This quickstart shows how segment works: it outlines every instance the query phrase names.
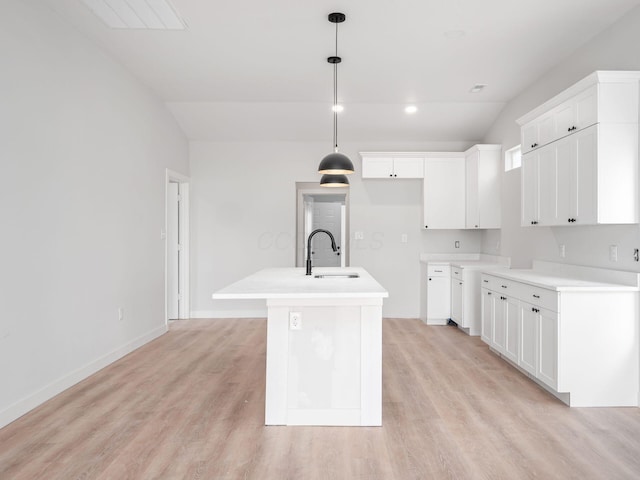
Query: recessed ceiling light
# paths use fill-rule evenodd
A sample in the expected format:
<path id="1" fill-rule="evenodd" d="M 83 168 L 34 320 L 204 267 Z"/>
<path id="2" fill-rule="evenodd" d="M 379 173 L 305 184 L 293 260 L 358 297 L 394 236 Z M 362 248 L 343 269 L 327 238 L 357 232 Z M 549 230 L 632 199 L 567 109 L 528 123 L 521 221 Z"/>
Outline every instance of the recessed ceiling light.
<path id="1" fill-rule="evenodd" d="M 344 109 L 345 108 L 341 105 L 337 104 L 332 106 L 332 111 L 339 113 L 343 111 Z"/>
<path id="2" fill-rule="evenodd" d="M 116 29 L 151 29 L 182 30 L 186 28 L 186 23 L 179 16 L 169 0 L 82 0 L 108 27 Z"/>
<path id="3" fill-rule="evenodd" d="M 485 84 L 476 84 L 470 89 L 470 93 L 478 93 L 482 91 L 487 85 Z"/>
<path id="4" fill-rule="evenodd" d="M 418 109 L 417 108 L 415 105 L 410 105 L 405 107 L 405 113 L 410 114 L 416 113 Z"/>

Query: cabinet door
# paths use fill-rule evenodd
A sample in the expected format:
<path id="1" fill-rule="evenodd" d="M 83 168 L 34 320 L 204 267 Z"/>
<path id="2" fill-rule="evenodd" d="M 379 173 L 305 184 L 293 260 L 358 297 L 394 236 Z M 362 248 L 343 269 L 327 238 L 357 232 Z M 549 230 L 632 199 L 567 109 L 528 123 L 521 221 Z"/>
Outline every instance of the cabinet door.
<path id="1" fill-rule="evenodd" d="M 597 121 L 597 84 L 591 87 L 555 108 L 553 112 L 555 124 L 555 140 L 571 134 L 575 133 L 580 130 L 595 124 Z"/>
<path id="2" fill-rule="evenodd" d="M 505 354 L 506 336 L 506 297 L 502 296 L 495 297 L 495 301 L 493 329 L 492 347 L 500 353 Z"/>
<path id="3" fill-rule="evenodd" d="M 576 170 L 575 175 L 575 179 L 571 186 L 575 189 L 571 193 L 572 205 L 571 217 L 576 221 L 571 223 L 591 225 L 597 223 L 597 178 L 598 126 L 594 125 L 580 131 L 574 135 L 575 149 L 574 149 L 576 157 L 574 161 Z"/>
<path id="4" fill-rule="evenodd" d="M 574 125 L 578 131 L 588 127 L 596 124 L 598 120 L 598 85 L 594 85 L 576 96 L 573 101 L 574 105 Z"/>
<path id="5" fill-rule="evenodd" d="M 538 125 L 537 120 L 533 120 L 522 127 L 521 132 L 521 146 L 523 154 L 528 152 L 534 149 L 538 146 Z"/>
<path id="6" fill-rule="evenodd" d="M 427 288 L 427 319 L 440 320 L 445 320 L 451 318 L 451 313 L 450 309 L 451 305 L 450 300 L 451 295 L 450 284 L 450 280 L 448 276 L 434 276 L 428 277 Z"/>
<path id="7" fill-rule="evenodd" d="M 481 150 L 478 160 L 477 174 L 478 208 L 478 223 L 481 228 L 501 228 L 501 181 L 504 162 L 503 161 L 502 148 L 498 147 L 494 149 Z"/>
<path id="8" fill-rule="evenodd" d="M 542 225 L 556 225 L 558 222 L 557 199 L 558 186 L 557 179 L 556 143 L 541 148 L 538 152 L 538 203 L 539 213 L 538 222 Z"/>
<path id="9" fill-rule="evenodd" d="M 557 390 L 558 369 L 558 314 L 541 308 L 538 316 L 538 327 L 539 337 L 537 353 L 538 359 L 536 369 L 536 378 L 543 382 L 555 390 Z"/>
<path id="10" fill-rule="evenodd" d="M 475 151 L 467 156 L 465 160 L 466 164 L 466 228 L 479 228 L 480 224 L 479 212 L 480 208 L 479 201 L 478 183 L 479 179 L 478 176 L 480 153 L 479 151 Z"/>
<path id="11" fill-rule="evenodd" d="M 519 340 L 520 338 L 518 357 L 518 365 L 526 371 L 536 376 L 537 353 L 538 333 L 537 334 L 538 324 L 538 309 L 532 304 L 522 302 L 520 306 L 520 313 L 519 318 L 520 322 L 519 329 Z"/>
<path id="12" fill-rule="evenodd" d="M 364 157 L 362 163 L 362 178 L 389 178 L 393 176 L 393 157 Z"/>
<path id="13" fill-rule="evenodd" d="M 463 286 L 464 288 L 463 281 L 453 278 L 451 280 L 451 319 L 453 320 L 461 326 L 462 326 L 464 312 L 463 309 L 463 293 L 464 295 Z"/>
<path id="14" fill-rule="evenodd" d="M 514 363 L 518 363 L 519 347 L 519 332 L 520 316 L 519 301 L 512 297 L 507 297 L 507 299 L 503 301 L 506 310 L 505 315 L 505 324 L 506 328 L 505 337 L 505 356 Z"/>
<path id="15" fill-rule="evenodd" d="M 597 180 L 597 136 L 598 126 L 594 125 L 562 139 L 557 142 L 556 150 L 557 164 L 557 225 L 595 224 L 597 220 L 596 216 L 597 208 L 596 202 Z"/>
<path id="16" fill-rule="evenodd" d="M 423 178 L 424 174 L 424 157 L 406 157 L 398 158 L 394 158 L 393 167 L 394 178 Z"/>
<path id="17" fill-rule="evenodd" d="M 522 156 L 521 181 L 521 225 L 526 226 L 535 225 L 539 218 L 538 201 L 538 152 L 532 152 Z"/>
<path id="18" fill-rule="evenodd" d="M 494 305 L 495 293 L 483 287 L 481 300 L 482 304 L 481 336 L 482 341 L 492 346 L 494 312 Z"/>
<path id="19" fill-rule="evenodd" d="M 425 173 L 423 185 L 424 213 L 424 227 L 430 229 L 465 229 L 465 160 L 462 156 L 458 157 L 438 159 L 430 158 L 425 160 Z"/>

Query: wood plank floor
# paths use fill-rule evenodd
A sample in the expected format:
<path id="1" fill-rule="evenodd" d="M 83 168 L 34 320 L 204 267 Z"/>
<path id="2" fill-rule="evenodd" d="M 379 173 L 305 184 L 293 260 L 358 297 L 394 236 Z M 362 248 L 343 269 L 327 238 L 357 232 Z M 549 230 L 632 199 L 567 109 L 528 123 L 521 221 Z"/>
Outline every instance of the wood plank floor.
<path id="1" fill-rule="evenodd" d="M 264 427 L 264 399 L 266 319 L 248 320 L 191 320 L 174 323 L 167 334 L 85 380 L 0 431 L 0 479 L 12 479 L 374 479 L 640 479 L 640 408 L 570 409 L 495 356 L 477 337 L 469 337 L 452 327 L 428 327 L 417 320 L 385 319 L 383 325 L 383 428 L 322 427 Z"/>

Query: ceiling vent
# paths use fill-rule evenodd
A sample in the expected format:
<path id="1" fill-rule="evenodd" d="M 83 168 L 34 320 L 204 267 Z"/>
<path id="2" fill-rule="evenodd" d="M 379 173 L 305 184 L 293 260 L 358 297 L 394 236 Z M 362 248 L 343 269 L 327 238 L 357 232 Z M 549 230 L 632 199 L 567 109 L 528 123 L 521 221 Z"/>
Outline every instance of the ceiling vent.
<path id="1" fill-rule="evenodd" d="M 182 30 L 186 29 L 186 23 L 177 13 L 175 7 L 167 0 L 82 0 L 108 27 L 116 29 L 145 29 L 168 30 Z"/>
<path id="2" fill-rule="evenodd" d="M 482 91 L 487 85 L 485 84 L 476 84 L 470 89 L 470 93 L 478 93 Z"/>

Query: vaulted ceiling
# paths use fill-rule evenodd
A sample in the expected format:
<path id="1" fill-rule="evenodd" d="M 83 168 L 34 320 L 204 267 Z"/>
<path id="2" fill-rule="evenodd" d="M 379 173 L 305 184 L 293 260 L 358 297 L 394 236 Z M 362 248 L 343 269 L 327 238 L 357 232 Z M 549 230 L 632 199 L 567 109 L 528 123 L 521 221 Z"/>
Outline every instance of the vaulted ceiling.
<path id="1" fill-rule="evenodd" d="M 334 53 L 335 26 L 327 21 L 328 12 L 343 11 L 348 19 L 339 26 L 339 101 L 346 108 L 340 115 L 340 136 L 343 141 L 480 141 L 506 102 L 593 37 L 640 4 L 640 0 L 395 0 L 302 1 L 282 0 L 239 0 L 235 1 L 171 0 L 188 27 L 184 30 L 125 30 L 109 28 L 79 0 L 41 0 L 107 51 L 165 101 L 190 139 L 224 141 L 288 140 L 323 141 L 331 138 L 332 68 L 325 59 Z M 407 115 L 403 108 L 410 103 L 419 107 L 416 114 Z M 475 83 L 488 85 L 481 93 L 469 93 Z"/>

